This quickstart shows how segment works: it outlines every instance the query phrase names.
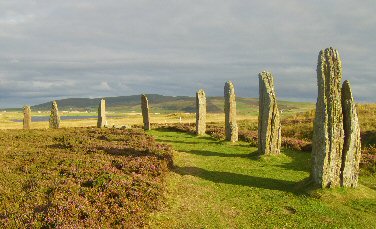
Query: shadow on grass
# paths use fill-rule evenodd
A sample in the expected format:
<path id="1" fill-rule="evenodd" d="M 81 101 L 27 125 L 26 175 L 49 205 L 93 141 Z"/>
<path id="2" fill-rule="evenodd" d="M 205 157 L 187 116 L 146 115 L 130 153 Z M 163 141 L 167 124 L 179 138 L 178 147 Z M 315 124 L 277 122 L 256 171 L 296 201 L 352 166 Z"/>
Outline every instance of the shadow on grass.
<path id="1" fill-rule="evenodd" d="M 298 183 L 296 182 L 281 180 L 270 178 L 266 178 L 227 172 L 211 171 L 196 167 L 175 167 L 174 172 L 181 175 L 189 175 L 201 178 L 210 181 L 217 183 L 229 184 L 260 188 L 264 189 L 284 191 L 285 192 L 297 193 L 296 186 Z"/>
<path id="2" fill-rule="evenodd" d="M 259 158 L 259 155 L 257 150 L 253 152 L 249 153 L 230 153 L 216 152 L 205 150 L 186 150 L 183 152 L 190 154 L 202 156 L 213 157 L 232 157 L 247 158 L 251 159 L 256 160 Z"/>
<path id="3" fill-rule="evenodd" d="M 284 164 L 277 166 L 283 168 L 290 170 L 299 171 L 310 172 L 311 168 L 311 154 L 307 152 L 300 151 L 296 151 L 289 149 L 285 149 L 283 150 L 283 154 L 284 154 L 292 159 L 292 161 L 288 163 L 284 163 Z"/>

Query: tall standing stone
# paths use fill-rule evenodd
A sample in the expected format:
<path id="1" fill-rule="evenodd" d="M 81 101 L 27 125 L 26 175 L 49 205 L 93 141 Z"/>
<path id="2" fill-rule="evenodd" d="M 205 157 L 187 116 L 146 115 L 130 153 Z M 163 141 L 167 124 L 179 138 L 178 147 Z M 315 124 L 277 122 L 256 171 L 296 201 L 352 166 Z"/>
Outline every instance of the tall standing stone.
<path id="1" fill-rule="evenodd" d="M 148 100 L 146 95 L 142 94 L 141 97 L 141 106 L 142 114 L 143 118 L 144 130 L 149 130 L 151 129 L 150 120 L 149 107 Z"/>
<path id="2" fill-rule="evenodd" d="M 359 172 L 359 166 L 361 155 L 361 151 L 360 130 L 358 121 L 358 117 L 352 93 L 349 81 L 345 80 L 343 84 L 342 89 L 342 104 L 343 116 L 344 138 L 344 143 L 342 159 L 341 176 L 341 186 L 346 187 L 357 187 Z"/>
<path id="3" fill-rule="evenodd" d="M 231 81 L 229 81 L 225 83 L 224 91 L 225 105 L 224 103 L 225 119 L 225 128 L 226 140 L 233 142 L 239 141 L 238 140 L 238 128 L 236 118 L 236 103 L 235 92 L 233 84 Z"/>
<path id="4" fill-rule="evenodd" d="M 332 48 L 328 48 L 319 52 L 318 60 L 317 71 L 318 94 L 314 124 L 312 154 L 312 168 L 311 177 L 314 182 L 322 187 L 335 187 L 340 185 L 340 174 L 342 159 L 342 154 L 344 138 L 343 122 L 343 118 L 341 100 L 341 91 L 342 65 L 338 51 Z"/>
<path id="5" fill-rule="evenodd" d="M 31 127 L 31 110 L 30 106 L 24 106 L 23 109 L 24 118 L 23 119 L 23 129 L 30 129 Z"/>
<path id="6" fill-rule="evenodd" d="M 49 127 L 55 129 L 59 128 L 60 126 L 60 118 L 58 110 L 58 106 L 56 101 L 53 101 L 51 111 L 49 122 Z"/>
<path id="7" fill-rule="evenodd" d="M 98 115 L 97 126 L 98 128 L 102 128 L 105 127 L 107 122 L 106 117 L 106 106 L 105 99 L 101 99 L 98 109 Z"/>
<path id="8" fill-rule="evenodd" d="M 199 135 L 204 135 L 206 131 L 206 96 L 204 90 L 200 89 L 200 90 L 196 92 L 196 134 Z"/>
<path id="9" fill-rule="evenodd" d="M 281 131 L 280 114 L 277 105 L 276 96 L 274 88 L 273 75 L 269 72 L 264 71 L 259 74 L 259 106 L 258 129 L 258 149 L 260 154 L 269 155 L 275 155 L 280 153 L 281 143 Z"/>

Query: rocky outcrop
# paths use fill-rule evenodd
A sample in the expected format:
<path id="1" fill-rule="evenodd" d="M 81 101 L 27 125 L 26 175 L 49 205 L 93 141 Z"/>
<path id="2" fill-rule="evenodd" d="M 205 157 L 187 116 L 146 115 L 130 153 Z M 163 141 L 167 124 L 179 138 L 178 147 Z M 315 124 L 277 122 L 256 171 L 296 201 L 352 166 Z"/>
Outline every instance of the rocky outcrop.
<path id="1" fill-rule="evenodd" d="M 281 142 L 281 132 L 280 113 L 277 106 L 276 95 L 274 88 L 273 75 L 269 72 L 264 71 L 259 74 L 259 106 L 258 129 L 258 150 L 260 154 L 265 155 L 273 155 L 280 154 Z"/>
<path id="2" fill-rule="evenodd" d="M 30 129 L 31 127 L 31 121 L 32 123 L 31 117 L 32 119 L 31 114 L 31 110 L 30 106 L 24 106 L 23 109 L 24 118 L 23 119 L 23 129 Z"/>
<path id="3" fill-rule="evenodd" d="M 349 81 L 345 80 L 343 84 L 342 89 L 342 105 L 343 117 L 344 139 L 344 144 L 342 157 L 341 178 L 341 186 L 346 187 L 357 187 L 359 172 L 359 165 L 361 157 L 361 151 L 360 130 L 357 113 Z"/>
<path id="4" fill-rule="evenodd" d="M 206 96 L 204 90 L 200 89 L 200 90 L 196 92 L 196 134 L 199 135 L 204 135 L 206 131 Z"/>
<path id="5" fill-rule="evenodd" d="M 60 118 L 58 110 L 58 106 L 56 101 L 53 101 L 51 111 L 49 122 L 49 127 L 55 129 L 59 128 L 60 126 Z"/>
<path id="6" fill-rule="evenodd" d="M 147 95 L 142 94 L 141 97 L 141 106 L 142 114 L 143 118 L 144 130 L 149 130 L 151 129 L 150 120 L 149 107 L 148 100 L 146 96 Z"/>
<path id="7" fill-rule="evenodd" d="M 233 142 L 239 141 L 238 140 L 238 128 L 236 118 L 236 103 L 235 92 L 233 84 L 231 81 L 229 81 L 225 83 L 224 91 L 225 105 L 224 103 L 225 119 L 225 130 L 226 140 Z"/>

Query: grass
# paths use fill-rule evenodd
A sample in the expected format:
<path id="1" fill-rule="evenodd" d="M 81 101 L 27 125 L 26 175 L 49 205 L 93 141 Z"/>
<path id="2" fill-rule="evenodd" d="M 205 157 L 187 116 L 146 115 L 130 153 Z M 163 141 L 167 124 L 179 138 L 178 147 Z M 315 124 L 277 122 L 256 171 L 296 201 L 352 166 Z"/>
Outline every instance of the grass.
<path id="1" fill-rule="evenodd" d="M 156 143 L 152 137 L 145 135 L 143 131 L 131 130 L 84 128 L 71 128 L 54 130 L 0 130 L 0 228 L 95 228 L 99 226 L 105 228 L 128 228 L 143 227 L 147 221 L 149 213 L 156 210 L 162 204 L 165 175 L 171 165 L 171 149 L 167 146 Z"/>
<path id="2" fill-rule="evenodd" d="M 358 189 L 338 189 L 322 191 L 306 191 L 304 180 L 309 177 L 310 163 L 310 154 L 285 149 L 282 156 L 274 157 L 266 157 L 258 158 L 256 149 L 243 142 L 233 144 L 214 139 L 208 136 L 199 137 L 186 133 L 179 133 L 168 131 L 154 131 L 149 132 L 159 141 L 170 144 L 175 149 L 174 158 L 175 167 L 168 177 L 167 206 L 161 211 L 153 214 L 149 224 L 150 228 L 376 228 L 376 191 L 364 185 L 360 185 Z M 367 185 L 374 183 L 375 178 L 369 177 L 365 179 L 361 176 L 361 181 L 365 180 Z"/>

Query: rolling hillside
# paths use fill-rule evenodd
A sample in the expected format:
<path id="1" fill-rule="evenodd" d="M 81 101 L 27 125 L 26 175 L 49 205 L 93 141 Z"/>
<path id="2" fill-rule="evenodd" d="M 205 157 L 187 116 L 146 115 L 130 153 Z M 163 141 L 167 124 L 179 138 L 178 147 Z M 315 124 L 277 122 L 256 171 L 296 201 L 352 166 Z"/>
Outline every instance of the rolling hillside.
<path id="1" fill-rule="evenodd" d="M 195 97 L 181 96 L 166 96 L 154 94 L 148 94 L 149 103 L 152 110 L 152 112 L 165 113 L 174 113 L 178 112 L 191 113 L 195 112 Z M 106 98 L 106 104 L 108 111 L 121 112 L 140 112 L 140 95 L 134 95 L 130 96 L 108 97 Z M 60 110 L 96 111 L 101 98 L 96 98 L 92 99 L 86 98 L 71 98 L 67 99 L 57 100 Z M 258 109 L 258 99 L 252 98 L 245 98 L 237 97 L 237 103 L 238 113 L 242 114 L 257 113 Z M 279 106 L 282 111 L 285 112 L 309 109 L 313 108 L 313 103 L 299 103 L 295 102 L 279 101 Z M 207 109 L 209 113 L 219 113 L 223 112 L 223 97 L 207 97 Z M 49 110 L 51 106 L 51 102 L 47 102 L 39 105 L 32 106 L 32 110 Z"/>

